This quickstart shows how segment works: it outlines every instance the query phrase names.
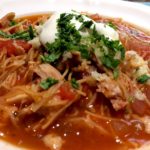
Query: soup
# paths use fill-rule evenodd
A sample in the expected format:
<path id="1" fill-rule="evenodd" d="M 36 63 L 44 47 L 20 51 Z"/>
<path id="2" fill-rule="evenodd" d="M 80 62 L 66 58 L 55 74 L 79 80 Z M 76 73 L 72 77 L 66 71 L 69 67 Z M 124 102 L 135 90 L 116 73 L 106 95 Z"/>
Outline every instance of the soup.
<path id="1" fill-rule="evenodd" d="M 15 13 L 10 13 L 0 19 L 0 112 L 1 110 L 0 125 L 1 139 L 5 140 L 20 147 L 34 150 L 97 150 L 101 149 L 106 150 L 120 150 L 137 149 L 150 142 L 150 94 L 149 96 L 150 82 L 149 62 L 150 54 L 150 36 L 136 27 L 120 19 L 114 18 L 109 18 L 96 14 L 92 15 L 72 11 L 69 12 L 28 16 L 20 18 L 15 18 Z"/>

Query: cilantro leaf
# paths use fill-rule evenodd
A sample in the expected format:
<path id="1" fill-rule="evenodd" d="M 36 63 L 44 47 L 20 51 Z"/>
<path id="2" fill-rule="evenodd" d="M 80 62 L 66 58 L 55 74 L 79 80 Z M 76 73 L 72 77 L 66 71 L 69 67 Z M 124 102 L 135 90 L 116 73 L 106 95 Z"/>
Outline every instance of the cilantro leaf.
<path id="1" fill-rule="evenodd" d="M 79 22 L 83 22 L 84 20 L 82 15 L 76 15 L 75 19 L 76 17 L 76 21 L 77 19 Z"/>
<path id="2" fill-rule="evenodd" d="M 72 78 L 71 80 L 71 84 L 73 88 L 78 89 L 79 88 L 79 84 L 75 78 Z"/>
<path id="3" fill-rule="evenodd" d="M 116 69 L 121 62 L 121 60 L 123 60 L 125 56 L 125 50 L 123 46 L 122 45 L 119 40 L 109 40 L 109 38 L 105 37 L 106 36 L 100 34 L 97 32 L 95 27 L 94 26 L 92 33 L 91 40 L 99 50 L 100 58 L 99 58 L 104 66 L 108 68 L 113 70 Z M 115 56 L 119 53 L 120 53 L 120 58 L 118 58 L 117 57 L 117 60 Z M 97 55 L 99 54 L 95 52 L 95 55 Z"/>
<path id="4" fill-rule="evenodd" d="M 10 22 L 9 26 L 13 26 L 17 24 L 18 23 L 14 20 L 10 21 Z"/>
<path id="5" fill-rule="evenodd" d="M 29 26 L 29 30 L 28 30 L 30 38 L 33 39 L 35 37 L 34 32 L 34 31 L 31 25 Z"/>
<path id="6" fill-rule="evenodd" d="M 46 44 L 46 48 L 47 54 L 42 56 L 42 61 L 52 63 L 56 63 L 61 57 L 65 51 L 69 51 L 73 50 L 78 51 L 81 53 L 82 58 L 88 59 L 90 56 L 87 45 L 81 43 L 81 38 L 82 38 L 79 31 L 76 29 L 74 24 L 72 22 L 71 24 L 71 19 L 74 17 L 79 20 L 82 21 L 83 17 L 81 15 L 77 15 L 73 14 L 62 13 L 57 21 L 57 26 L 58 32 L 56 35 L 57 37 L 53 43 L 48 43 Z M 89 22 L 88 24 L 87 22 L 85 26 L 89 26 Z"/>
<path id="7" fill-rule="evenodd" d="M 46 46 L 47 54 L 41 56 L 41 58 L 43 62 L 52 63 L 56 62 L 61 56 L 63 53 L 67 48 L 67 47 L 66 43 L 62 40 L 57 39 L 55 42 L 51 43 L 46 43 Z"/>
<path id="8" fill-rule="evenodd" d="M 89 20 L 91 21 L 84 21 L 80 27 L 79 30 L 81 31 L 85 29 L 85 28 L 89 29 L 93 24 L 93 21 Z"/>
<path id="9" fill-rule="evenodd" d="M 43 55 L 41 55 L 41 59 L 43 62 L 52 63 L 59 59 L 61 55 L 61 53 L 57 52 L 55 52 L 55 53 Z"/>
<path id="10" fill-rule="evenodd" d="M 142 84 L 146 82 L 150 79 L 150 76 L 149 76 L 145 74 L 143 75 L 141 75 L 141 76 L 137 78 L 137 81 Z"/>
<path id="11" fill-rule="evenodd" d="M 17 39 L 19 39 L 28 40 L 26 41 L 31 40 L 35 37 L 34 32 L 32 26 L 29 26 L 29 29 L 24 31 L 15 33 L 13 34 L 9 34 L 5 32 L 4 33 L 1 29 L 0 32 L 0 36 L 4 38 Z"/>
<path id="12" fill-rule="evenodd" d="M 111 22 L 109 22 L 106 24 L 115 30 L 117 30 L 117 26 Z"/>
<path id="13" fill-rule="evenodd" d="M 50 78 L 48 78 L 45 80 L 41 81 L 40 86 L 42 89 L 46 90 L 52 86 L 53 85 L 59 82 L 57 81 L 59 80 L 54 79 L 49 77 Z"/>
<path id="14" fill-rule="evenodd" d="M 10 36 L 6 33 L 1 30 L 0 31 L 0 36 L 4 38 L 9 38 Z"/>
<path id="15" fill-rule="evenodd" d="M 108 55 L 105 55 L 101 57 L 101 60 L 103 64 L 107 67 L 111 69 L 114 69 L 119 65 L 120 61 L 120 60 L 112 58 L 112 57 Z"/>
<path id="16" fill-rule="evenodd" d="M 114 69 L 113 73 L 114 79 L 117 79 L 119 75 L 119 71 L 118 68 L 116 69 Z"/>
<path id="17" fill-rule="evenodd" d="M 85 45 L 81 45 L 83 44 L 79 45 L 79 50 L 81 53 L 81 57 L 87 59 L 91 58 L 90 57 L 90 52 L 88 51 L 88 47 Z"/>

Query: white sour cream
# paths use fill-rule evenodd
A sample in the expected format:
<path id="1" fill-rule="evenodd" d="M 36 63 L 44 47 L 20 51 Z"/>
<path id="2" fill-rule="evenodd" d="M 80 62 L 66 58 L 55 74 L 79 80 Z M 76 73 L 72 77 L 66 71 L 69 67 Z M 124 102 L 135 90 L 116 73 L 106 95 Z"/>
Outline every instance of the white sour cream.
<path id="1" fill-rule="evenodd" d="M 42 28 L 39 38 L 40 36 L 40 40 L 43 45 L 44 45 L 48 42 L 50 43 L 54 42 L 56 37 L 56 33 L 58 32 L 57 29 L 57 20 L 60 16 L 60 14 L 56 13 L 54 14 L 49 18 L 51 19 L 48 19 L 42 27 Z"/>

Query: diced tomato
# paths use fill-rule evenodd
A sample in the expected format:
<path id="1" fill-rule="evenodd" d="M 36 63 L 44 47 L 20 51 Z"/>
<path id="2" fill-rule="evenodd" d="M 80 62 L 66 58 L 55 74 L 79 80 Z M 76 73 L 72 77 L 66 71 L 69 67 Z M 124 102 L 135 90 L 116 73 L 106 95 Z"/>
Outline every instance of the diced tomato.
<path id="1" fill-rule="evenodd" d="M 8 50 L 7 51 L 8 56 L 14 55 L 18 55 L 26 52 L 31 48 L 31 43 L 30 45 L 27 41 L 21 40 L 5 40 L 7 41 L 3 40 L 0 40 L 0 50 L 4 49 Z"/>
<path id="2" fill-rule="evenodd" d="M 70 83 L 68 82 L 66 82 L 60 87 L 59 92 L 60 90 L 59 95 L 61 98 L 61 99 L 66 100 L 73 100 L 75 98 L 76 94 L 75 90 L 72 88 Z"/>

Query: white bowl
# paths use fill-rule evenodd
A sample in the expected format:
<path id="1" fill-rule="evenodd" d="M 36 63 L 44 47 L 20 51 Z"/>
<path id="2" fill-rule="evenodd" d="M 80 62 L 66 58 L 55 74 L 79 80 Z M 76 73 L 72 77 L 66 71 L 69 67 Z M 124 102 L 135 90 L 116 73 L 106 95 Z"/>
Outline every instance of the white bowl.
<path id="1" fill-rule="evenodd" d="M 50 11 L 64 11 L 72 9 L 74 10 L 81 11 L 85 11 L 102 14 L 103 15 L 115 17 L 120 17 L 127 21 L 138 25 L 139 26 L 143 27 L 148 30 L 150 30 L 150 24 L 149 26 L 150 20 L 150 7 L 145 5 L 136 3 L 123 1 L 117 0 L 37 0 L 0 0 L 0 17 L 11 11 L 16 12 L 17 15 L 22 15 L 31 13 L 35 13 L 39 12 L 40 13 Z"/>
<path id="2" fill-rule="evenodd" d="M 23 15 L 27 15 L 35 13 L 41 13 L 53 11 L 66 11 L 71 9 L 79 11 L 86 11 L 92 13 L 98 13 L 106 16 L 113 17 L 120 17 L 124 19 L 124 20 L 139 26 L 149 31 L 150 31 L 150 7 L 145 5 L 136 3 L 128 2 L 117 0 L 69 0 L 19 0 L 0 0 L 0 18 L 4 15 L 9 12 L 15 12 L 17 16 Z M 18 148 L 6 142 L 2 141 L 0 141 L 0 149 L 3 150 L 22 150 L 22 148 Z"/>

